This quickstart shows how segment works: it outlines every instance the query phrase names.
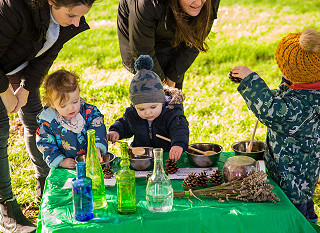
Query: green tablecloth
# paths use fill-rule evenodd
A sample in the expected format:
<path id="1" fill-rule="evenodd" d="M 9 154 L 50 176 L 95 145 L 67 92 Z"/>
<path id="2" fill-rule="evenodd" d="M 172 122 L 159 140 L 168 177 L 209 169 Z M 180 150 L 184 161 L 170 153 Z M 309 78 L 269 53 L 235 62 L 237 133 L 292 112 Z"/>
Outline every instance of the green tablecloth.
<path id="1" fill-rule="evenodd" d="M 106 192 L 108 203 L 107 209 L 99 210 L 95 211 L 95 218 L 87 222 L 79 222 L 73 219 L 72 212 L 72 189 L 61 189 L 67 179 L 76 175 L 75 170 L 59 169 L 52 169 L 47 179 L 39 215 L 37 232 L 94 232 L 94 233 L 105 232 L 127 233 L 134 232 L 171 233 L 184 232 L 197 233 L 202 232 L 235 233 L 239 232 L 248 233 L 311 233 L 316 232 L 313 228 L 303 216 L 286 197 L 280 188 L 271 179 L 270 182 L 274 187 L 274 191 L 281 201 L 277 203 L 247 203 L 235 200 L 231 200 L 228 202 L 220 203 L 216 199 L 202 198 L 203 202 L 191 197 L 193 203 L 192 209 L 188 198 L 174 198 L 173 207 L 171 211 L 166 213 L 153 213 L 147 210 L 145 196 L 146 178 L 136 178 L 138 213 L 131 215 L 119 215 L 117 212 L 117 206 L 116 187 L 106 187 Z M 228 156 L 233 156 L 233 153 L 221 153 L 217 167 L 221 169 Z M 192 167 L 189 162 L 185 153 L 179 161 L 179 167 Z M 172 180 L 173 190 L 183 190 L 182 185 L 182 180 Z M 113 164 L 114 170 L 117 170 L 119 165 L 119 158 Z M 164 161 L 168 156 L 167 152 L 164 154 Z"/>

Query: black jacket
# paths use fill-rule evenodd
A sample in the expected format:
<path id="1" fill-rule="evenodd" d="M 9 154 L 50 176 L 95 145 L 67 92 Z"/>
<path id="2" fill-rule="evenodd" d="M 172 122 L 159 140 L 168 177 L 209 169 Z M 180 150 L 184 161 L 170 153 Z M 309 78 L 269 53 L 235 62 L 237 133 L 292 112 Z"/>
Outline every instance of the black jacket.
<path id="1" fill-rule="evenodd" d="M 166 77 L 177 83 L 181 83 L 183 79 L 184 74 L 194 61 L 199 53 L 197 49 L 189 47 L 182 43 L 174 48 L 170 45 L 175 33 L 175 20 L 171 9 L 164 0 L 120 0 L 118 8 L 117 26 L 120 50 L 123 65 L 131 72 L 135 74 L 134 67 L 134 61 L 141 55 L 149 55 L 153 58 L 154 64 L 153 71 L 159 75 L 162 81 Z M 210 31 L 214 19 L 216 19 L 220 0 L 212 0 L 213 14 L 209 26 Z"/>
<path id="2" fill-rule="evenodd" d="M 40 56 L 36 58 L 35 57 L 38 52 L 43 46 L 46 39 L 46 33 L 49 26 L 50 18 L 50 11 L 49 4 L 46 4 L 42 7 L 37 9 L 31 6 L 31 0 L 1 0 L 0 3 L 0 84 L 0 93 L 4 92 L 8 87 L 9 82 L 6 73 L 8 73 L 27 61 L 29 62 L 28 66 L 24 69 L 25 89 L 29 90 L 38 89 L 40 86 L 43 78 L 47 73 L 63 46 L 67 41 L 82 31 L 89 29 L 88 25 L 85 20 L 82 16 L 79 28 L 72 25 L 67 27 L 60 27 L 60 32 L 59 37 L 53 46 Z"/>
<path id="3" fill-rule="evenodd" d="M 182 103 L 172 104 L 175 99 L 171 94 L 176 94 L 178 90 L 176 88 L 173 92 L 165 90 L 167 94 L 171 95 L 172 101 L 165 104 L 160 115 L 153 121 L 150 128 L 147 120 L 140 118 L 135 108 L 133 107 L 128 107 L 122 117 L 116 120 L 116 121 L 109 129 L 109 131 L 115 131 L 119 133 L 120 139 L 134 137 L 132 144 L 132 146 L 137 147 L 141 146 L 146 147 L 163 148 L 165 152 L 168 152 L 172 146 L 181 146 L 184 151 L 188 149 L 189 137 L 189 133 L 188 122 L 183 113 L 183 107 Z M 171 143 L 159 138 L 154 135 L 159 134 L 171 139 Z"/>

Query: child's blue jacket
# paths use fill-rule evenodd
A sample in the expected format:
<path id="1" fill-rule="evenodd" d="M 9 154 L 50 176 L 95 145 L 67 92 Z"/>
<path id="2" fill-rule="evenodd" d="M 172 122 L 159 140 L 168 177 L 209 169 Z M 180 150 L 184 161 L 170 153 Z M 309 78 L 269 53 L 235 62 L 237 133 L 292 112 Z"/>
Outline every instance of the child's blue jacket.
<path id="1" fill-rule="evenodd" d="M 75 158 L 87 152 L 87 130 L 94 129 L 96 138 L 96 147 L 101 149 L 101 155 L 106 154 L 108 147 L 106 129 L 103 119 L 104 117 L 96 107 L 86 103 L 82 98 L 81 101 L 80 113 L 85 120 L 85 124 L 80 134 L 77 134 L 65 128 L 59 124 L 56 110 L 45 106 L 43 111 L 37 116 L 37 120 L 40 125 L 36 134 L 36 141 L 38 149 L 42 152 L 45 160 L 49 167 L 56 168 L 63 159 L 68 158 Z"/>

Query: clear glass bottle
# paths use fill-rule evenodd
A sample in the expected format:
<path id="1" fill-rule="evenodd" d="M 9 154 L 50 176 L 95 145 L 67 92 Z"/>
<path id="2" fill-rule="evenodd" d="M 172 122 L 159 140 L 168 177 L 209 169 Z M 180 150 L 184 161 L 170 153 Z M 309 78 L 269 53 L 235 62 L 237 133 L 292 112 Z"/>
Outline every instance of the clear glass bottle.
<path id="1" fill-rule="evenodd" d="M 149 177 L 146 189 L 146 195 L 147 205 L 148 209 L 152 212 L 166 212 L 172 210 L 173 200 L 173 190 L 170 179 L 166 174 L 163 168 L 163 150 L 164 149 L 160 148 L 153 149 L 154 159 L 154 167 L 152 175 Z"/>
<path id="2" fill-rule="evenodd" d="M 136 201 L 136 190 L 135 175 L 135 171 L 129 168 L 130 164 L 128 152 L 128 143 L 126 142 L 122 142 L 121 145 L 121 155 L 122 155 L 120 164 L 121 168 L 121 170 L 116 173 L 117 193 L 117 208 L 119 213 L 122 214 L 130 214 L 135 213 L 137 208 Z"/>
<path id="3" fill-rule="evenodd" d="M 72 180 L 73 200 L 73 208 L 74 218 L 79 221 L 87 221 L 93 218 L 94 215 L 93 206 L 92 181 L 89 177 L 86 177 L 86 164 L 83 162 L 78 162 L 76 166 L 77 173 L 77 177 Z"/>
<path id="4" fill-rule="evenodd" d="M 107 205 L 105 190 L 104 179 L 102 170 L 97 153 L 95 141 L 95 130 L 92 129 L 87 131 L 88 140 L 88 144 L 86 160 L 86 173 L 88 178 L 89 176 L 92 180 L 93 203 L 93 205 L 94 209 L 98 209 L 106 207 Z"/>

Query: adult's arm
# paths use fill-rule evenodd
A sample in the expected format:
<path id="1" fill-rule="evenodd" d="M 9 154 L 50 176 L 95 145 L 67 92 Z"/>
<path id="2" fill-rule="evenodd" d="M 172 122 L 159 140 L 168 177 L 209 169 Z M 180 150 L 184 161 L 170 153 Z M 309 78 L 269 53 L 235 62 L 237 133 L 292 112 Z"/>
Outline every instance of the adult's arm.
<path id="1" fill-rule="evenodd" d="M 22 29 L 21 27 L 22 25 L 21 20 L 22 20 L 18 13 L 14 10 L 14 8 L 9 6 L 6 1 L 1 1 L 0 8 L 1 6 L 0 17 L 0 52 L 0 58 L 3 57 L 6 52 L 14 42 L 17 37 Z M 9 81 L 3 69 L 4 68 L 0 66 L 0 93 L 6 92 L 9 86 Z"/>
<path id="2" fill-rule="evenodd" d="M 129 41 L 129 45 L 134 61 L 141 55 L 149 55 L 152 57 L 154 64 L 153 71 L 159 76 L 161 80 L 165 80 L 165 75 L 160 65 L 155 53 L 155 33 L 157 25 L 157 21 L 161 18 L 161 11 L 157 11 L 151 0 L 139 0 L 135 1 L 130 1 L 129 6 L 129 17 L 128 21 Z"/>

